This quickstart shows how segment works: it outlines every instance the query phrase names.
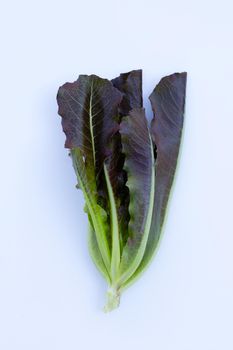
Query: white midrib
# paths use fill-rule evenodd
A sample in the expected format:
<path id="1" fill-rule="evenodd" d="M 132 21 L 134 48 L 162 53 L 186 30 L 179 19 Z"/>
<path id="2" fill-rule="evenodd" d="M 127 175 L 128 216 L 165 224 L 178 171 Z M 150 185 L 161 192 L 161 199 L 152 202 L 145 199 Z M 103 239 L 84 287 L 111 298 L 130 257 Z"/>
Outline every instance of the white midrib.
<path id="1" fill-rule="evenodd" d="M 91 84 L 90 98 L 89 105 L 89 117 L 90 131 L 91 137 L 92 149 L 93 155 L 94 169 L 95 167 L 96 160 L 95 157 L 95 149 L 94 138 L 93 121 L 92 106 L 92 102 L 93 86 L 93 81 Z"/>

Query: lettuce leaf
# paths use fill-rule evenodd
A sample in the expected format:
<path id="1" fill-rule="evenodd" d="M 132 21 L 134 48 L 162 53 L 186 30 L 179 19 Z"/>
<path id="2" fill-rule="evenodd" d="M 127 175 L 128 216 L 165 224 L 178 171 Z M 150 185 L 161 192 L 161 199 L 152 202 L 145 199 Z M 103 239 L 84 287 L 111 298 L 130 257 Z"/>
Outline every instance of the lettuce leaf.
<path id="1" fill-rule="evenodd" d="M 154 115 L 151 124 L 151 134 L 153 141 L 156 161 L 155 166 L 155 185 L 154 205 L 150 231 L 144 256 L 137 270 L 130 280 L 128 280 L 122 288 L 128 287 L 131 284 L 138 278 L 148 265 L 155 254 L 160 238 L 164 221 L 169 197 L 175 174 L 179 152 L 183 126 L 184 116 L 186 88 L 187 73 L 177 73 L 164 77 L 155 88 L 150 97 L 150 99 Z"/>
<path id="2" fill-rule="evenodd" d="M 128 117 L 123 118 L 120 131 L 122 139 L 123 151 L 125 155 L 125 161 L 124 168 L 128 176 L 126 185 L 128 185 L 130 197 L 129 212 L 130 216 L 129 227 L 129 236 L 122 253 L 120 268 L 119 288 L 128 280 L 135 271 L 140 263 L 144 253 L 149 232 L 153 208 L 154 194 L 155 189 L 154 182 L 154 159 L 153 146 L 145 114 L 145 110 L 141 108 L 130 110 Z"/>
<path id="3" fill-rule="evenodd" d="M 118 106 L 122 98 L 121 94 L 108 80 L 100 78 L 94 75 L 89 76 L 85 75 L 80 75 L 77 81 L 73 83 L 67 83 L 60 87 L 58 92 L 57 99 L 59 107 L 58 113 L 61 115 L 63 129 L 66 135 L 66 139 L 65 146 L 71 150 L 71 155 L 79 186 L 83 192 L 88 212 L 92 219 L 92 224 L 95 232 L 99 250 L 108 273 L 110 273 L 111 258 L 110 249 L 111 244 L 108 221 L 107 208 L 104 204 L 100 194 L 106 193 L 106 185 L 103 180 L 103 166 L 105 159 L 111 158 L 111 140 L 118 128 L 117 118 L 118 112 Z"/>
<path id="4" fill-rule="evenodd" d="M 59 88 L 57 99 L 59 107 L 58 112 L 61 116 L 63 129 L 66 135 L 65 147 L 69 148 L 77 178 L 78 186 L 83 192 L 85 200 L 85 210 L 88 216 L 89 226 L 88 242 L 90 254 L 95 264 L 106 280 L 109 286 L 107 296 L 106 312 L 119 306 L 121 292 L 138 278 L 148 265 L 154 255 L 160 239 L 170 193 L 175 173 L 182 133 L 186 87 L 186 73 L 176 73 L 163 78 L 150 95 L 150 99 L 154 115 L 150 129 L 148 125 L 142 99 L 142 70 L 135 70 L 124 74 L 110 81 L 94 75 L 80 75 L 77 81 L 65 84 Z"/>
<path id="5" fill-rule="evenodd" d="M 134 108 L 139 108 L 143 107 L 142 88 L 142 70 L 134 70 L 129 72 L 120 74 L 120 76 L 112 80 L 113 85 L 121 92 L 123 96 L 121 102 L 119 106 L 119 112 L 121 116 L 125 116 Z"/>

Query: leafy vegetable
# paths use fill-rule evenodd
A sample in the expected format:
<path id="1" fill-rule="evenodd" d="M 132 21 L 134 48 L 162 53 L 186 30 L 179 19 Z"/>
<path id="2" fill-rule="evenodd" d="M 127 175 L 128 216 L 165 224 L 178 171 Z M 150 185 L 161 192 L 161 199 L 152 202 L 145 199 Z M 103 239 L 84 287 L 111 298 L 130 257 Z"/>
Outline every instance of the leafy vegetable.
<path id="1" fill-rule="evenodd" d="M 143 271 L 151 260 L 158 244 L 165 216 L 170 191 L 174 177 L 182 133 L 186 84 L 186 73 L 176 73 L 162 79 L 150 96 L 154 117 L 149 129 L 142 102 L 142 70 L 138 70 L 123 74 L 111 81 L 92 75 L 80 75 L 77 81 L 65 84 L 59 88 L 57 99 L 59 107 L 58 112 L 61 116 L 63 129 L 66 135 L 65 147 L 69 148 L 77 178 L 78 186 L 83 192 L 86 204 L 85 208 L 89 221 L 89 250 L 93 260 L 99 270 L 105 278 L 109 285 L 107 302 L 105 310 L 109 311 L 119 306 L 121 291 L 134 282 Z"/>

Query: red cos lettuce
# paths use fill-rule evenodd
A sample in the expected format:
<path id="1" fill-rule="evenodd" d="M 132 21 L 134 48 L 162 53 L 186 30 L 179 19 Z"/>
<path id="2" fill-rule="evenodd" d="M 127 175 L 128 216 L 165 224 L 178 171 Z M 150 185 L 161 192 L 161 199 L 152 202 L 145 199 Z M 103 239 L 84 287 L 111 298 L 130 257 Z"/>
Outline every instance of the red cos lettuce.
<path id="1" fill-rule="evenodd" d="M 152 259 L 160 238 L 168 200 L 175 172 L 179 150 L 183 124 L 186 84 L 186 73 L 175 73 L 162 79 L 149 97 L 151 102 L 154 115 L 150 128 L 146 118 L 142 100 L 142 70 L 136 70 L 121 75 L 111 81 L 99 77 L 95 75 L 80 75 L 77 81 L 65 84 L 59 88 L 57 98 L 63 129 L 66 135 L 65 147 L 69 148 L 77 178 L 78 186 L 83 192 L 86 204 L 85 209 L 89 220 L 89 250 L 95 264 L 106 280 L 109 285 L 105 310 L 110 311 L 119 305 L 121 292 L 139 277 Z"/>

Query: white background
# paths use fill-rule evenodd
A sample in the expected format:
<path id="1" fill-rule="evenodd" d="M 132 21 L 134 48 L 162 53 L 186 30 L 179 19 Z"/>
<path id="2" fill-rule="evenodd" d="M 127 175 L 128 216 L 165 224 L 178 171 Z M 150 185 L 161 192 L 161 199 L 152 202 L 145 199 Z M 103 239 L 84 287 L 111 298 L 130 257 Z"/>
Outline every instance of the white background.
<path id="1" fill-rule="evenodd" d="M 233 133 L 233 6 L 231 1 L 197 0 L 125 1 L 78 1 L 67 0 L 13 1 L 1 1 L 0 21 L 1 49 L 0 57 L 1 153 L 0 187 L 0 350 L 33 350 L 118 349 L 199 350 L 233 350 L 233 231 L 232 227 Z M 63 147 L 65 138 L 62 132 L 55 98 L 58 87 L 66 81 L 74 81 L 80 73 L 89 74 L 94 73 L 110 79 L 127 70 L 142 68 L 144 73 L 144 95 L 148 118 L 152 115 L 146 98 L 162 76 L 178 71 L 188 71 L 188 81 L 185 129 L 178 172 L 162 242 L 157 256 L 143 277 L 123 294 L 120 308 L 109 314 L 103 314 L 106 284 L 94 267 L 88 254 L 86 239 L 87 220 L 83 210 L 83 198 L 81 192 L 75 189 L 75 177 L 67 151 Z"/>

